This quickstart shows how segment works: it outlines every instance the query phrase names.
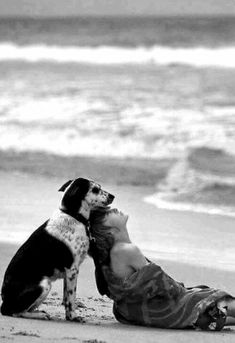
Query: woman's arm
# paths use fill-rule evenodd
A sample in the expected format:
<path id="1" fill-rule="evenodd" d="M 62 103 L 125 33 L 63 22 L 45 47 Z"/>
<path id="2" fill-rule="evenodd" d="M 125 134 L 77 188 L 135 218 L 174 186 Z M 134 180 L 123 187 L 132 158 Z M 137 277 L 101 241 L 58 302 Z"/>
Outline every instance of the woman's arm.
<path id="1" fill-rule="evenodd" d="M 148 262 L 145 257 L 142 253 L 141 251 L 136 245 L 130 244 L 129 247 L 126 248 L 126 263 L 131 267 L 136 270 L 138 270 L 142 268 L 144 266 L 148 264 Z"/>
<path id="2" fill-rule="evenodd" d="M 111 251 L 111 265 L 113 270 L 118 276 L 123 277 L 129 276 L 132 273 L 140 269 L 149 263 L 146 259 L 142 253 L 139 248 L 131 243 L 117 243 L 113 248 Z"/>

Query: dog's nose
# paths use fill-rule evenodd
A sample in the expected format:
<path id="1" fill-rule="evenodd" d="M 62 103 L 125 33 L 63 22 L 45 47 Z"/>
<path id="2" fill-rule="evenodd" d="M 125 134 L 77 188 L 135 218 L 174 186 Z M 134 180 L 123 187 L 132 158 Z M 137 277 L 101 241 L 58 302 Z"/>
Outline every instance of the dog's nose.
<path id="1" fill-rule="evenodd" d="M 111 204 L 113 201 L 115 197 L 115 196 L 109 193 L 108 200 L 109 200 L 109 204 Z"/>

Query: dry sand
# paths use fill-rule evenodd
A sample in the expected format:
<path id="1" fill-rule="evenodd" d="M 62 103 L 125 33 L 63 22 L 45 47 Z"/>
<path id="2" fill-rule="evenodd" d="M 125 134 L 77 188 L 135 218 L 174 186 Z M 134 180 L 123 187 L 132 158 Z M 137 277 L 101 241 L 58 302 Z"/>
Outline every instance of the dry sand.
<path id="1" fill-rule="evenodd" d="M 112 303 L 108 298 L 102 297 L 97 293 L 93 273 L 93 264 L 90 258 L 87 258 L 81 267 L 78 284 L 77 302 L 78 306 L 77 313 L 84 318 L 85 323 L 72 323 L 64 321 L 64 310 L 61 304 L 62 296 L 62 281 L 54 282 L 50 295 L 42 306 L 51 316 L 51 321 L 30 320 L 0 316 L 0 342 L 3 343 L 11 341 L 16 342 L 98 342 L 158 342 L 235 342 L 235 330 L 229 327 L 218 333 L 212 332 L 203 332 L 188 330 L 168 330 L 125 325 L 116 322 L 112 314 Z M 22 174 L 22 172 L 11 172 L 1 171 L 0 176 L 1 201 L 0 212 L 0 228 L 16 231 L 19 227 L 35 228 L 48 218 L 54 209 L 58 206 L 59 196 L 55 190 L 66 180 L 64 175 L 55 178 L 50 176 L 31 174 Z M 118 185 L 118 182 L 108 183 L 105 188 L 117 195 L 116 204 L 127 212 L 134 218 L 130 224 L 131 226 L 144 225 L 152 226 L 158 223 L 158 227 L 171 223 L 172 226 L 177 225 L 186 228 L 199 224 L 208 228 L 213 227 L 217 230 L 228 230 L 230 240 L 235 238 L 231 233 L 234 226 L 234 219 L 195 214 L 158 210 L 153 206 L 142 202 L 143 196 L 153 192 L 149 184 L 139 187 L 128 185 Z M 208 268 L 181 263 L 174 261 L 159 260 L 157 261 L 171 275 L 178 280 L 184 281 L 186 285 L 207 284 L 213 287 L 222 288 L 235 294 L 235 273 L 214 268 Z M 0 282 L 9 261 L 19 246 L 6 243 L 0 243 Z"/>

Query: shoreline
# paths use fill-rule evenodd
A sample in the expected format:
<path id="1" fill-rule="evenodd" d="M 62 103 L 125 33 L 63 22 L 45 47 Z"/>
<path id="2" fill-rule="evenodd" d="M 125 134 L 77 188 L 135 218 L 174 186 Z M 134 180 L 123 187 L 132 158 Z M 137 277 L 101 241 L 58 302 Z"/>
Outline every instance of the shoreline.
<path id="1" fill-rule="evenodd" d="M 220 270 L 235 271 L 235 257 L 234 248 L 235 242 L 234 217 L 168 209 L 158 208 L 154 205 L 143 200 L 152 195 L 153 188 L 148 185 L 129 185 L 119 184 L 115 178 L 112 183 L 102 182 L 103 188 L 116 196 L 113 206 L 120 208 L 129 214 L 128 228 L 133 241 L 151 258 L 169 261 L 176 259 L 180 262 L 194 266 L 198 264 L 202 267 L 213 267 L 216 260 L 216 267 Z M 60 175 L 55 177 L 18 171 L 5 172 L 0 169 L 0 186 L 2 190 L 0 213 L 0 234 L 3 239 L 0 243 L 22 244 L 37 227 L 47 220 L 58 207 L 62 194 L 58 190 L 62 184 L 68 180 Z M 224 255 L 224 247 L 228 248 Z"/>
<path id="2" fill-rule="evenodd" d="M 58 155 L 42 152 L 22 152 L 11 150 L 0 150 L 0 157 L 1 161 L 0 174 L 5 172 L 10 174 L 15 173 L 43 178 L 62 180 L 75 178 L 80 176 L 91 178 L 102 184 L 131 187 L 146 188 L 146 194 L 144 197 L 144 201 L 154 206 L 158 209 L 170 211 L 185 212 L 229 217 L 234 218 L 235 216 L 234 207 L 226 205 L 207 202 L 183 199 L 167 199 L 167 195 L 161 194 L 157 189 L 158 185 L 164 180 L 176 160 L 172 158 L 153 159 L 147 158 L 127 158 L 76 156 L 70 156 Z M 221 198 L 227 194 L 218 194 Z"/>
<path id="3" fill-rule="evenodd" d="M 191 212 L 204 214 L 220 216 L 224 216 L 234 218 L 235 216 L 235 212 L 234 208 L 226 207 L 227 208 L 223 207 L 216 208 L 215 205 L 204 204 L 200 204 L 180 201 L 168 201 L 161 199 L 160 195 L 154 194 L 149 196 L 144 199 L 147 203 L 154 204 L 157 208 L 172 211 L 187 212 Z"/>

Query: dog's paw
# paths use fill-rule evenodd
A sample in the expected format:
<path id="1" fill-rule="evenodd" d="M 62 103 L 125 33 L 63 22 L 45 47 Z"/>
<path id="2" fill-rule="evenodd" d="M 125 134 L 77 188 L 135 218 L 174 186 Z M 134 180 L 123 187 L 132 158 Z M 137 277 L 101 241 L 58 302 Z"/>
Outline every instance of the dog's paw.
<path id="1" fill-rule="evenodd" d="M 51 320 L 51 318 L 49 314 L 45 311 L 40 311 L 40 313 L 41 319 L 50 320 Z"/>
<path id="2" fill-rule="evenodd" d="M 24 312 L 16 314 L 13 314 L 13 317 L 16 317 L 30 319 L 49 320 L 51 319 L 50 315 L 47 312 L 43 311 L 35 310 L 36 311 L 28 312 Z"/>
<path id="3" fill-rule="evenodd" d="M 85 319 L 83 317 L 79 316 L 78 316 L 74 313 L 72 314 L 66 315 L 66 320 L 75 322 L 84 323 L 85 323 Z"/>
<path id="4" fill-rule="evenodd" d="M 86 322 L 84 318 L 80 316 L 77 316 L 75 317 L 71 320 L 79 323 L 85 323 Z"/>

